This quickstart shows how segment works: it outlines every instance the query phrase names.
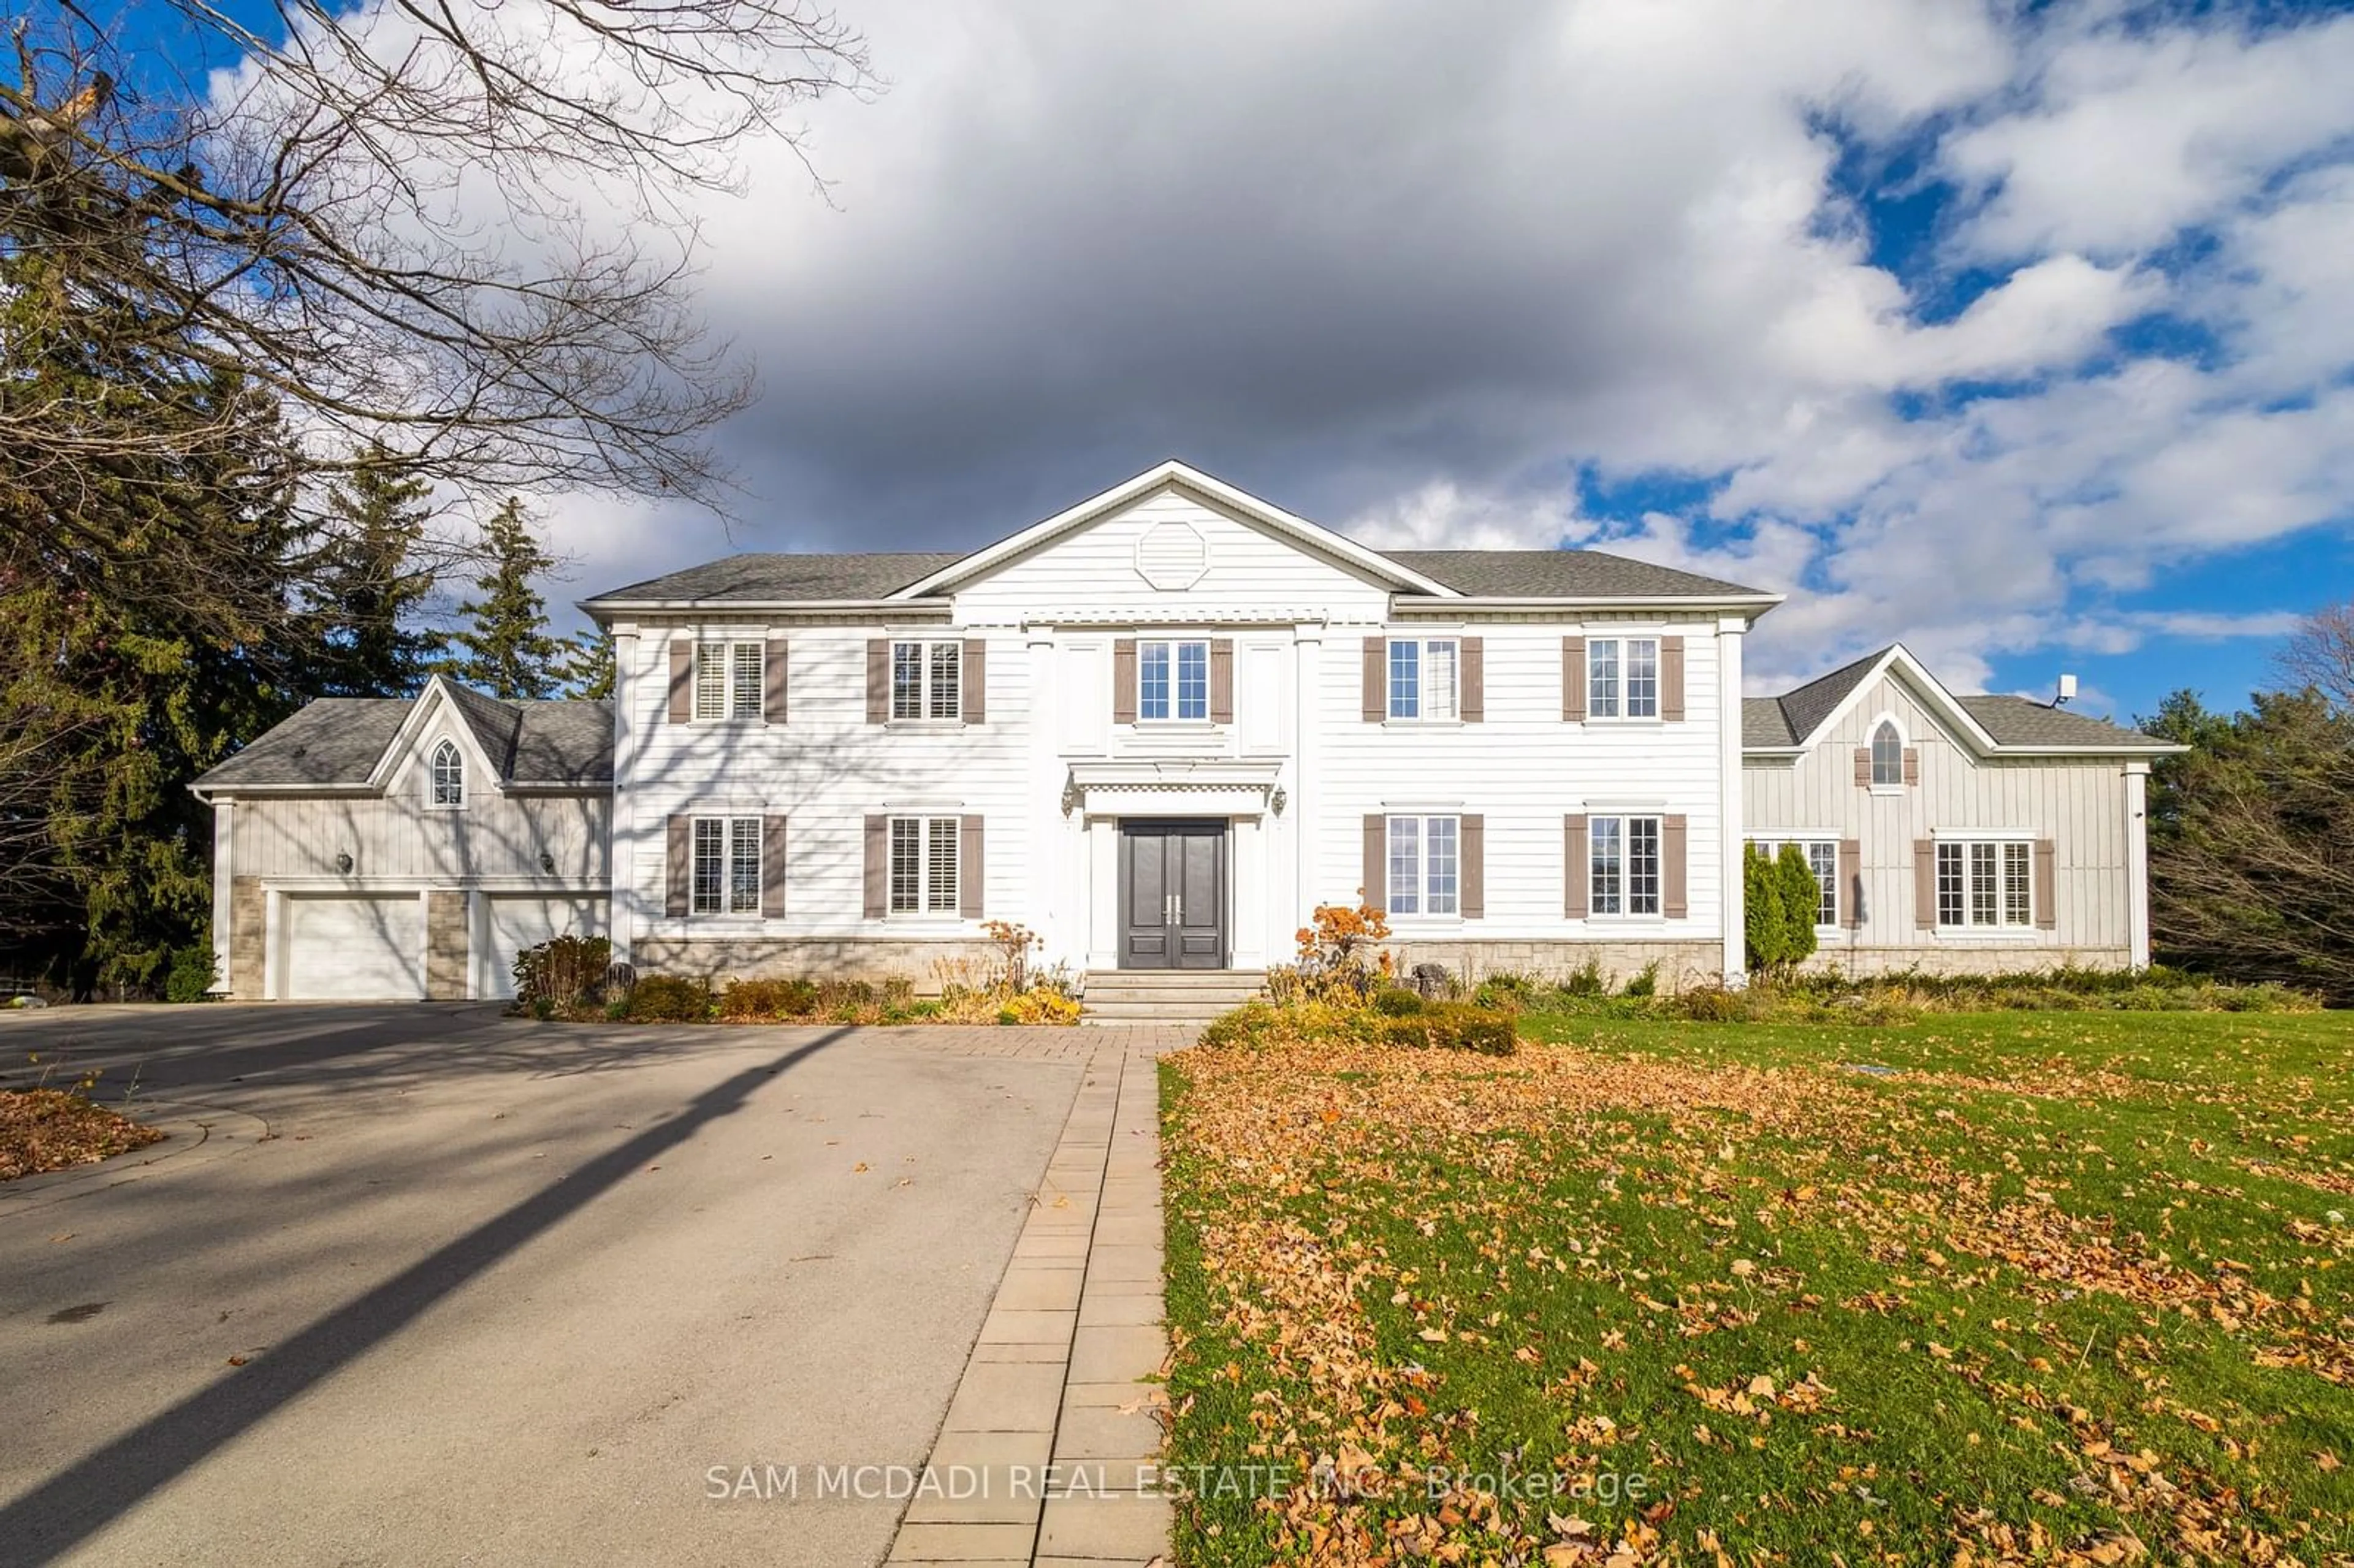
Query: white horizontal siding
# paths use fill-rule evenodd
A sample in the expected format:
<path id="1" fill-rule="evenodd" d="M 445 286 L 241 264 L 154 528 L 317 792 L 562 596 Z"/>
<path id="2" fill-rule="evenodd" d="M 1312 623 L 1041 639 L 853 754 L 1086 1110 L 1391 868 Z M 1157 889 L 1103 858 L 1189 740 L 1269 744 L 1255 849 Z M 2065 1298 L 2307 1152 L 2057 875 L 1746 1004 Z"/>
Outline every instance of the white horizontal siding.
<path id="1" fill-rule="evenodd" d="M 1363 715 L 1362 635 L 1334 635 L 1320 659 L 1317 863 L 1324 900 L 1352 901 L 1363 874 L 1363 817 L 1395 808 L 1444 807 L 1484 815 L 1486 915 L 1478 920 L 1397 922 L 1402 934 L 1446 934 L 1467 939 L 1707 939 L 1721 930 L 1719 659 L 1713 621 L 1654 621 L 1644 630 L 1685 637 L 1685 720 L 1564 723 L 1562 714 L 1562 638 L 1586 630 L 1575 620 L 1470 624 L 1462 633 L 1483 638 L 1485 720 L 1443 726 L 1366 723 Z M 1687 816 L 1687 916 L 1682 920 L 1568 920 L 1564 916 L 1565 866 L 1563 817 L 1617 806 Z"/>
<path id="2" fill-rule="evenodd" d="M 956 592 L 956 619 L 969 624 L 1016 624 L 1025 620 L 1082 621 L 1129 617 L 1143 624 L 1182 625 L 1193 618 L 1306 620 L 1378 623 L 1387 611 L 1387 588 L 1273 532 L 1221 513 L 1173 491 L 1166 491 L 1038 548 Z M 1156 588 L 1138 570 L 1138 543 L 1148 532 L 1163 524 L 1187 524 L 1201 533 L 1207 548 L 1207 572 L 1190 589 Z"/>
<path id="3" fill-rule="evenodd" d="M 610 801 L 586 796 L 501 796 L 474 788 L 463 810 L 426 810 L 413 770 L 384 797 L 294 799 L 252 795 L 237 799 L 231 818 L 232 874 L 281 880 L 340 876 L 336 855 L 351 854 L 355 880 L 412 879 L 451 885 L 486 878 L 599 884 L 606 878 Z M 544 852 L 555 863 L 554 874 L 544 872 L 539 860 Z"/>
<path id="4" fill-rule="evenodd" d="M 882 629 L 842 626 L 779 630 L 790 657 L 787 724 L 774 726 L 756 720 L 673 724 L 668 718 L 669 630 L 650 625 L 621 643 L 617 697 L 627 705 L 622 888 L 641 934 L 673 937 L 970 934 L 976 923 L 942 919 L 869 921 L 864 917 L 864 818 L 870 813 L 904 810 L 984 816 L 984 906 L 989 916 L 1020 917 L 1027 873 L 1026 779 L 1032 687 L 1028 649 L 1018 636 L 988 636 L 986 722 L 977 725 L 881 726 L 865 722 L 866 644 Z M 667 818 L 693 814 L 788 815 L 787 914 L 780 919 L 665 916 Z M 766 626 L 747 626 L 739 634 L 765 638 Z"/>

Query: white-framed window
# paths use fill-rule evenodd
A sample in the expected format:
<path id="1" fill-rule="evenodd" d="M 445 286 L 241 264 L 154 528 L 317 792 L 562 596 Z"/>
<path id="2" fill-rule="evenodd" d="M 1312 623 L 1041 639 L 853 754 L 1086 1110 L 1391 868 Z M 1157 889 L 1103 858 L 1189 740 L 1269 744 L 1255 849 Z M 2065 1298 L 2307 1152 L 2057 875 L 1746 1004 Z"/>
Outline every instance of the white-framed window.
<path id="1" fill-rule="evenodd" d="M 1752 842 L 1759 852 L 1769 859 L 1777 858 L 1786 842 L 1796 842 L 1805 854 L 1817 881 L 1819 895 L 1816 925 L 1824 928 L 1838 925 L 1839 873 L 1838 869 L 1839 843 L 1832 839 L 1777 840 L 1758 839 Z"/>
<path id="2" fill-rule="evenodd" d="M 1396 815 L 1387 818 L 1387 915 L 1453 916 L 1459 913 L 1460 820 L 1453 815 Z"/>
<path id="3" fill-rule="evenodd" d="M 934 817 L 905 816 L 889 819 L 888 908 L 891 915 L 956 914 L 960 908 L 960 819 L 954 816 Z"/>
<path id="4" fill-rule="evenodd" d="M 695 643 L 694 719 L 703 721 L 761 717 L 763 713 L 765 646 L 760 642 L 708 641 Z"/>
<path id="5" fill-rule="evenodd" d="M 692 912 L 696 915 L 758 915 L 761 900 L 762 820 L 758 817 L 699 816 L 692 819 Z"/>
<path id="6" fill-rule="evenodd" d="M 2033 925 L 2032 843 L 2026 840 L 1939 840 L 1935 845 L 1936 923 L 1940 928 L 1965 929 L 2028 928 Z"/>
<path id="7" fill-rule="evenodd" d="M 1210 643 L 1205 640 L 1140 641 L 1138 645 L 1138 672 L 1137 715 L 1140 721 L 1206 720 L 1210 717 Z"/>
<path id="8" fill-rule="evenodd" d="M 896 720 L 955 720 L 961 716 L 961 643 L 955 641 L 903 641 L 892 644 L 892 717 Z"/>
<path id="9" fill-rule="evenodd" d="M 435 808 L 461 809 L 465 802 L 464 764 L 462 755 L 452 740 L 444 737 L 430 754 L 429 765 L 429 804 Z"/>
<path id="10" fill-rule="evenodd" d="M 1388 643 L 1388 717 L 1393 719 L 1446 721 L 1458 715 L 1459 640 L 1451 638 L 1391 639 Z"/>
<path id="11" fill-rule="evenodd" d="M 1659 716 L 1659 641 L 1657 637 L 1589 639 L 1587 645 L 1588 715 L 1590 718 L 1655 718 Z"/>
<path id="12" fill-rule="evenodd" d="M 1873 787 L 1901 786 L 1904 783 L 1903 736 L 1892 719 L 1882 719 L 1874 729 L 1870 744 L 1871 782 Z"/>
<path id="13" fill-rule="evenodd" d="M 1596 916 L 1656 916 L 1661 913 L 1661 819 L 1656 816 L 1593 816 L 1589 821 L 1589 914 Z"/>

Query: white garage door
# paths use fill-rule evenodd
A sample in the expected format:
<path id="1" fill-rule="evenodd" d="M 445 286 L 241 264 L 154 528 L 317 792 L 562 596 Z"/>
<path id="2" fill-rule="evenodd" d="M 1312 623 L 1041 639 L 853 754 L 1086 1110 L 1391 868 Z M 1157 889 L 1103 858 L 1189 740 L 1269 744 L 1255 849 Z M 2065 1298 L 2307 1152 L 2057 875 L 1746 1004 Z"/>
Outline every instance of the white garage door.
<path id="1" fill-rule="evenodd" d="M 606 896 L 588 894 L 550 895 L 490 895 L 483 899 L 486 916 L 480 928 L 484 938 L 478 959 L 477 995 L 485 998 L 511 998 L 514 993 L 513 966 L 517 953 L 562 935 L 598 936 L 606 934 Z"/>
<path id="2" fill-rule="evenodd" d="M 376 1000 L 419 998 L 424 991 L 424 927 L 422 903 L 416 893 L 374 896 L 288 896 L 284 906 L 287 920 L 284 994 L 291 999 Z"/>

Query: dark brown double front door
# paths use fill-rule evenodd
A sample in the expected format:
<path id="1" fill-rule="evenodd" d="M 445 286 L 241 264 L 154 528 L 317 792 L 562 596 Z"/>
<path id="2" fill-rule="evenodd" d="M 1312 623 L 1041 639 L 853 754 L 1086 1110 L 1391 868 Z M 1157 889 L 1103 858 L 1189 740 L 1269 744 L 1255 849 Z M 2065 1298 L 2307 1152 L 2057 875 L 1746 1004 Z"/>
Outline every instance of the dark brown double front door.
<path id="1" fill-rule="evenodd" d="M 1119 962 L 1121 969 L 1223 969 L 1225 965 L 1226 822 L 1217 820 L 1123 820 L 1119 864 L 1121 931 Z"/>

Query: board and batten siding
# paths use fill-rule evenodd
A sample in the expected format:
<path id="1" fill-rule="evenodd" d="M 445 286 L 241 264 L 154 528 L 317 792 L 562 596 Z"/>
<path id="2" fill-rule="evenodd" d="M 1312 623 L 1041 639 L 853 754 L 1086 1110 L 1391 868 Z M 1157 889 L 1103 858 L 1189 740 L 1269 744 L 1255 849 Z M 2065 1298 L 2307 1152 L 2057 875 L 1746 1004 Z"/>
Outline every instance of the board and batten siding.
<path id="1" fill-rule="evenodd" d="M 463 810 L 432 810 L 424 805 L 423 767 L 413 764 L 392 780 L 386 795 L 292 798 L 260 794 L 236 797 L 231 838 L 232 874 L 281 881 L 348 876 L 356 886 L 389 880 L 444 884 L 489 880 L 597 885 L 607 880 L 610 800 L 599 795 L 501 795 L 471 779 Z M 352 855 L 352 872 L 340 873 L 334 863 L 339 853 Z M 553 874 L 542 870 L 543 852 L 555 863 Z"/>
<path id="2" fill-rule="evenodd" d="M 1482 619 L 1456 622 L 1420 616 L 1393 623 L 1386 635 L 1477 636 L 1483 645 L 1484 718 L 1437 726 L 1365 721 L 1362 634 L 1331 635 L 1320 665 L 1316 861 L 1327 901 L 1353 901 L 1363 873 L 1363 817 L 1373 813 L 1456 812 L 1484 817 L 1484 914 L 1476 920 L 1402 916 L 1392 922 L 1403 944 L 1455 954 L 1458 944 L 1604 943 L 1637 948 L 1663 943 L 1719 944 L 1722 922 L 1720 650 L 1714 619 Z M 1685 917 L 1565 919 L 1564 816 L 1623 813 L 1686 818 Z M 1681 636 L 1684 639 L 1684 719 L 1564 721 L 1562 696 L 1564 636 Z M 1575 967 L 1582 956 L 1565 950 L 1526 957 L 1545 970 Z"/>
<path id="3" fill-rule="evenodd" d="M 615 929 L 632 942 L 713 941 L 748 953 L 747 943 L 805 940 L 977 941 L 981 920 L 953 916 L 865 919 L 864 819 L 875 813 L 984 817 L 983 917 L 1023 918 L 1031 687 L 1028 650 L 1018 636 L 987 636 L 967 629 L 909 622 L 775 626 L 710 619 L 673 626 L 646 620 L 617 641 L 618 774 L 625 782 L 616 814 Z M 674 917 L 665 914 L 667 820 L 673 815 L 787 816 L 784 915 Z M 867 710 L 867 644 L 894 632 L 987 643 L 985 723 L 871 724 Z M 776 726 L 756 718 L 674 723 L 668 716 L 669 650 L 673 634 L 782 643 L 790 662 L 789 722 Z"/>
<path id="4" fill-rule="evenodd" d="M 1883 673 L 1813 749 L 1793 763 L 1760 760 L 1743 768 L 1746 832 L 1753 838 L 1825 836 L 1858 841 L 1864 906 L 1862 926 L 1823 935 L 1818 961 L 1883 969 L 1919 966 L 1974 970 L 2033 967 L 2064 960 L 2120 965 L 2130 959 L 2132 930 L 2128 761 L 2125 757 L 1978 757 L 1898 679 Z M 1914 844 L 1940 835 L 2023 834 L 2055 844 L 2052 926 L 1992 935 L 1925 930 L 1916 923 Z M 1917 784 L 1879 792 L 1855 783 L 1854 756 L 1883 717 L 1893 717 L 1919 758 Z"/>

